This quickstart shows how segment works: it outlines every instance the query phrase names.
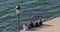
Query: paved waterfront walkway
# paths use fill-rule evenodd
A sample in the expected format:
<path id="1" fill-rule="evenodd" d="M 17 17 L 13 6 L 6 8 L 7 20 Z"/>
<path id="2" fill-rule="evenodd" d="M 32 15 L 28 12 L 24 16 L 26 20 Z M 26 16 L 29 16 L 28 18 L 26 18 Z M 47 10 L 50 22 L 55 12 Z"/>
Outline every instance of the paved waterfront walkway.
<path id="1" fill-rule="evenodd" d="M 20 32 L 60 32 L 60 17 L 56 17 L 58 18 L 55 18 L 51 20 L 44 22 L 42 26 L 34 28 L 29 31 L 20 30 L 22 31 Z"/>

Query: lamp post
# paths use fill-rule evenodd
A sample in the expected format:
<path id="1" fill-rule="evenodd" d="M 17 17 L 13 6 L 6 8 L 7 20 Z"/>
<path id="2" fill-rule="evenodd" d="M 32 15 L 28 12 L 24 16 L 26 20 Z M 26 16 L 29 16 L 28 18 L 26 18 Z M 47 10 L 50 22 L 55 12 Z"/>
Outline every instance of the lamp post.
<path id="1" fill-rule="evenodd" d="M 18 20 L 17 18 L 18 24 L 18 32 L 20 32 L 20 27 L 19 22 L 20 24 L 19 18 L 20 10 L 20 6 L 21 5 L 17 4 L 16 9 L 16 13 Z"/>

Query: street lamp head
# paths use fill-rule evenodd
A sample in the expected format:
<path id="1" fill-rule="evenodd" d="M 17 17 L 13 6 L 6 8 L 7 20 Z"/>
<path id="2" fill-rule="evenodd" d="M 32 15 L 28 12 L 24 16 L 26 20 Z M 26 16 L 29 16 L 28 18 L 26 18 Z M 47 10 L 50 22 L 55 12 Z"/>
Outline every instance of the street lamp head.
<path id="1" fill-rule="evenodd" d="M 16 15 L 20 14 L 20 6 L 21 5 L 17 4 L 16 9 Z"/>
<path id="2" fill-rule="evenodd" d="M 17 3 L 16 10 L 20 10 L 20 5 L 18 4 Z"/>

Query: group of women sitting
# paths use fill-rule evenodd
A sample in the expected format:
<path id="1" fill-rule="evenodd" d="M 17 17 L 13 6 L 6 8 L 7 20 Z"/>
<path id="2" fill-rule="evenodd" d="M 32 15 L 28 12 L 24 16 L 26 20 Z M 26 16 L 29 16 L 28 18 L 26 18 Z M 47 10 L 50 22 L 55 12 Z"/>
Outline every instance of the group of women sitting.
<path id="1" fill-rule="evenodd" d="M 27 23 L 23 25 L 23 29 L 26 30 L 30 30 L 32 28 L 36 27 L 41 26 L 43 21 L 40 19 L 41 20 L 35 23 L 34 23 L 31 21 L 28 25 Z"/>

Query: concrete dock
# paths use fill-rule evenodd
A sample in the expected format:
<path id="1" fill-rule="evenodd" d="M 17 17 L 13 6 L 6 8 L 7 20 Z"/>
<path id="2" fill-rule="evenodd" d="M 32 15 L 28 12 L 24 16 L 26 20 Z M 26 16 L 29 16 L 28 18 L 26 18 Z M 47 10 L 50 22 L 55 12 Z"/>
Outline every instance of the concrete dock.
<path id="1" fill-rule="evenodd" d="M 43 25 L 38 27 L 32 28 L 31 30 L 27 31 L 22 30 L 19 32 L 60 32 L 60 17 L 56 17 L 58 18 L 55 18 L 51 20 L 44 22 L 43 21 Z"/>

